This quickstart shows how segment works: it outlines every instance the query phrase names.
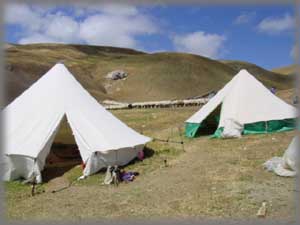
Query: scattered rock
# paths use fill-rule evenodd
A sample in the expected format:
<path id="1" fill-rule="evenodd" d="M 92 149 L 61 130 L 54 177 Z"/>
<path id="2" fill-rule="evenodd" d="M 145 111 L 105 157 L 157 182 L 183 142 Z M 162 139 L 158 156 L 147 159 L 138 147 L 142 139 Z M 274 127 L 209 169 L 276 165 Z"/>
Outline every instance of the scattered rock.
<path id="1" fill-rule="evenodd" d="M 121 70 L 117 70 L 113 71 L 107 74 L 106 78 L 109 79 L 114 80 L 125 79 L 128 75 L 127 73 Z"/>
<path id="2" fill-rule="evenodd" d="M 264 200 L 264 202 L 262 202 L 262 205 L 259 209 L 257 213 L 257 217 L 262 218 L 266 217 L 267 209 L 267 204 Z"/>

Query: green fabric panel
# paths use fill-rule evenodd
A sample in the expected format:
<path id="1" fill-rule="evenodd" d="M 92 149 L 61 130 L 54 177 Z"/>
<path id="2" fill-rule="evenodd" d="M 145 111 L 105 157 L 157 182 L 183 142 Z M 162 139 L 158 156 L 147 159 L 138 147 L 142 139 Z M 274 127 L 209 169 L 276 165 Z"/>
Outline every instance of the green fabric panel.
<path id="1" fill-rule="evenodd" d="M 252 134 L 269 133 L 287 131 L 292 130 L 296 128 L 296 119 L 286 119 L 282 120 L 275 120 L 263 122 L 259 122 L 250 124 L 245 124 L 244 127 L 243 134 Z"/>
<path id="2" fill-rule="evenodd" d="M 243 133 L 244 135 L 251 134 L 259 134 L 270 133 L 288 131 L 292 130 L 296 128 L 296 126 L 299 130 L 300 126 L 297 127 L 297 119 L 286 119 L 282 120 L 277 120 L 262 122 L 253 123 L 249 124 L 245 124 L 244 127 Z M 219 127 L 211 137 L 212 138 L 221 138 L 221 135 L 224 129 L 223 127 Z"/>
<path id="3" fill-rule="evenodd" d="M 274 132 L 282 130 L 290 129 L 294 129 L 296 124 L 296 123 L 295 119 L 286 119 L 284 120 L 280 120 L 268 121 L 267 124 L 267 131 L 270 132 Z"/>
<path id="4" fill-rule="evenodd" d="M 221 138 L 221 135 L 224 129 L 224 127 L 219 127 L 214 133 L 211 137 L 212 138 Z"/>
<path id="5" fill-rule="evenodd" d="M 243 134 L 249 134 L 264 133 L 266 129 L 266 122 L 262 121 L 264 122 L 258 122 L 249 124 L 245 124 L 244 127 Z"/>
<path id="6" fill-rule="evenodd" d="M 270 133 L 288 131 L 298 128 L 296 129 L 300 130 L 300 125 L 297 126 L 297 119 L 292 118 L 294 119 L 275 120 L 258 122 L 244 125 L 244 129 L 242 134 L 246 135 L 249 134 L 259 134 Z M 195 137 L 200 128 L 207 128 L 205 120 L 201 124 L 195 123 L 186 123 L 185 129 L 185 133 L 187 137 Z M 221 135 L 224 129 L 223 127 L 219 127 L 214 133 L 211 137 L 212 138 L 221 138 Z M 219 122 L 220 117 L 219 116 L 215 116 L 214 118 L 216 122 Z"/>
<path id="7" fill-rule="evenodd" d="M 198 133 L 202 130 L 203 132 L 203 129 L 210 129 L 208 128 L 212 125 L 210 124 L 215 124 L 216 127 L 219 122 L 220 118 L 220 116 L 218 115 L 213 117 L 212 117 L 210 121 L 206 120 L 202 121 L 203 122 L 199 124 L 197 123 L 186 123 L 185 126 L 185 133 L 186 137 L 193 137 L 200 136 L 196 134 Z"/>
<path id="8" fill-rule="evenodd" d="M 200 127 L 203 127 L 203 124 L 199 123 L 186 123 L 185 126 L 185 133 L 186 137 L 195 137 L 197 132 Z"/>

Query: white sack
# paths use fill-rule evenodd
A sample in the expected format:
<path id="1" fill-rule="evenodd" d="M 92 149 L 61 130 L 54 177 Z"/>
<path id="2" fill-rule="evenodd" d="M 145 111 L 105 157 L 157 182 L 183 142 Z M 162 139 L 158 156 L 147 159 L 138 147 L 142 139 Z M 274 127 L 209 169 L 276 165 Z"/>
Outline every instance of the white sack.
<path id="1" fill-rule="evenodd" d="M 299 138 L 297 135 L 296 138 L 295 136 L 282 157 L 274 157 L 267 161 L 263 164 L 263 167 L 269 171 L 273 172 L 278 175 L 280 176 L 291 177 L 295 176 L 298 172 L 299 168 L 299 162 L 298 158 L 299 150 Z"/>
<path id="2" fill-rule="evenodd" d="M 223 139 L 224 138 L 237 138 L 241 137 L 241 136 L 243 129 L 243 125 L 233 119 L 227 119 L 224 124 L 224 129 L 221 135 Z"/>

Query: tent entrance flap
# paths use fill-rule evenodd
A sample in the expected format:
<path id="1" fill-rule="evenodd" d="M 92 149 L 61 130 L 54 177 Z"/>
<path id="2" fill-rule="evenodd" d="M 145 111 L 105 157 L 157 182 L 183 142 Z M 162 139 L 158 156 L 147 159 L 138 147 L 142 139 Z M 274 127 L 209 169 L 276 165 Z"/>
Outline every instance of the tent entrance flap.
<path id="1" fill-rule="evenodd" d="M 185 126 L 185 133 L 186 137 L 192 137 L 209 135 L 213 133 L 216 129 L 218 125 L 219 121 L 219 116 L 217 115 L 213 117 L 213 120 L 205 120 L 200 123 L 186 123 Z"/>
<path id="2" fill-rule="evenodd" d="M 200 127 L 203 127 L 203 124 L 201 123 L 186 123 L 185 126 L 185 133 L 186 137 L 195 137 Z"/>
<path id="3" fill-rule="evenodd" d="M 186 137 L 193 137 L 200 136 L 211 135 L 217 128 L 220 120 L 220 116 L 221 106 L 220 104 L 213 112 L 209 114 L 209 116 L 200 123 L 188 123 L 188 121 L 185 125 L 185 133 Z"/>

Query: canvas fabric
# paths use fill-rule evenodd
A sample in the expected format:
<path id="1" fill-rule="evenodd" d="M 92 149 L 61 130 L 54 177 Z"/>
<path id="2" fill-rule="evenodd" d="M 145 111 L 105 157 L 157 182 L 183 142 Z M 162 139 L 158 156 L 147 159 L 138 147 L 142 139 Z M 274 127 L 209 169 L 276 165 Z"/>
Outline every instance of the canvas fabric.
<path id="1" fill-rule="evenodd" d="M 279 176 L 291 177 L 296 176 L 299 171 L 299 149 L 300 145 L 299 138 L 298 136 L 295 136 L 284 153 L 282 157 L 274 157 L 267 161 L 263 164 L 264 168 L 274 173 Z"/>
<path id="2" fill-rule="evenodd" d="M 79 149 L 82 160 L 87 165 L 84 171 L 84 175 L 89 175 L 97 171 L 108 164 L 117 163 L 123 164 L 127 163 L 137 155 L 137 149 L 139 149 L 152 139 L 142 135 L 130 128 L 110 113 L 93 98 L 81 85 L 64 65 L 60 63 L 53 67 L 35 83 L 5 108 L 2 112 L 4 124 L 4 147 L 2 163 L 5 163 L 4 180 L 10 180 L 22 177 L 26 179 L 32 175 L 33 171 L 39 176 L 44 167 L 46 158 L 49 152 L 56 133 L 63 118 L 65 115 L 72 130 L 74 137 Z M 118 159 L 114 158 L 115 152 L 118 152 Z"/>
<path id="3" fill-rule="evenodd" d="M 296 108 L 288 104 L 273 94 L 260 82 L 246 70 L 242 70 L 228 83 L 207 103 L 197 112 L 186 121 L 186 136 L 190 137 L 194 137 L 205 122 L 205 119 L 219 106 L 221 106 L 220 118 L 218 124 L 218 128 L 215 134 L 218 133 L 217 137 L 223 137 L 219 133 L 224 131 L 233 133 L 232 137 L 237 136 L 237 131 L 232 124 L 239 124 L 244 126 L 243 133 L 246 134 L 252 130 L 260 133 L 258 129 L 251 129 L 251 125 L 258 125 L 259 122 L 263 123 L 268 122 L 268 125 L 273 126 L 273 130 L 267 129 L 266 130 L 271 132 L 278 131 L 283 131 L 286 129 L 282 129 L 281 124 L 286 122 L 286 120 L 293 119 L 298 117 L 298 112 Z M 288 126 L 288 130 L 293 126 Z M 233 121 L 231 123 L 225 121 Z M 229 131 L 232 127 L 233 131 Z M 225 130 L 226 123 L 228 124 Z M 228 138 L 230 135 L 226 135 Z"/>

